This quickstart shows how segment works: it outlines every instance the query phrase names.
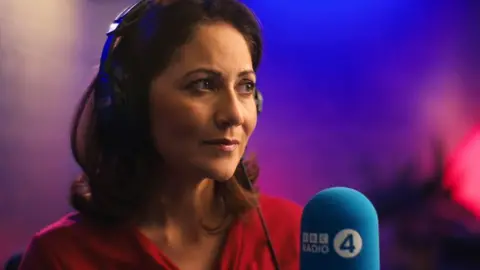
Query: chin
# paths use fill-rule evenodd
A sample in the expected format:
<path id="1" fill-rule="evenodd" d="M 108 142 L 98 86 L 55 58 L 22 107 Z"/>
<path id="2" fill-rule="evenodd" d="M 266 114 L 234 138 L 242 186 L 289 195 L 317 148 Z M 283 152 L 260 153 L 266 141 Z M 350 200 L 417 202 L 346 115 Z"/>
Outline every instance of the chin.
<path id="1" fill-rule="evenodd" d="M 208 178 L 221 182 L 225 182 L 229 180 L 233 177 L 234 174 L 236 169 L 236 165 L 234 166 L 231 167 L 233 168 L 211 168 L 211 169 L 207 171 Z"/>
<path id="2" fill-rule="evenodd" d="M 226 182 L 232 179 L 232 178 L 234 174 L 232 173 L 215 173 L 208 177 L 210 179 L 214 180 L 218 182 Z"/>
<path id="3" fill-rule="evenodd" d="M 233 176 L 235 172 L 238 165 L 238 162 L 234 162 L 236 163 L 229 161 L 231 162 L 212 162 L 202 164 L 201 169 L 204 173 L 205 177 L 208 178 L 221 182 L 224 182 L 230 180 Z"/>

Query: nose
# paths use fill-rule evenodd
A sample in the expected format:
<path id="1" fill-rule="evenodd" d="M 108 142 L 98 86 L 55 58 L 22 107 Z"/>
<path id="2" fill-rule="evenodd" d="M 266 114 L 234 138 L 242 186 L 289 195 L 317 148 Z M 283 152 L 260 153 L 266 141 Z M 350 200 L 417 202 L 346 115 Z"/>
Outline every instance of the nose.
<path id="1" fill-rule="evenodd" d="M 216 114 L 215 119 L 216 125 L 221 129 L 227 129 L 233 127 L 242 125 L 244 122 L 243 106 L 238 97 L 235 90 L 231 90 L 227 91 L 222 91 L 218 101 Z"/>

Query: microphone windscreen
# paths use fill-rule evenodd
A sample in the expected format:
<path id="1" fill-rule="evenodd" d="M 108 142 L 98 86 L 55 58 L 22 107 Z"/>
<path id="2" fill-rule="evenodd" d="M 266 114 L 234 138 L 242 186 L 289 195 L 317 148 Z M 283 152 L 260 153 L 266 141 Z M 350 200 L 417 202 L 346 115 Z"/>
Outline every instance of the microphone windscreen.
<path id="1" fill-rule="evenodd" d="M 308 202 L 303 211 L 301 223 L 301 245 L 300 270 L 380 270 L 380 253 L 378 216 L 372 203 L 361 193 L 353 189 L 341 187 L 334 187 L 319 192 Z"/>

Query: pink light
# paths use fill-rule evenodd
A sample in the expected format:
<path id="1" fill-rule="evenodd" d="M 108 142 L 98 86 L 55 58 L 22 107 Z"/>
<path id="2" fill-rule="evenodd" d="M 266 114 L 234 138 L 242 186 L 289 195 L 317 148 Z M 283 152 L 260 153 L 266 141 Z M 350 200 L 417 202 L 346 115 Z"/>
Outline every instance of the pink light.
<path id="1" fill-rule="evenodd" d="M 455 152 L 450 161 L 447 173 L 447 177 L 445 185 L 453 190 L 453 198 L 460 204 L 470 211 L 476 216 L 480 218 L 480 127 L 477 127 L 465 140 Z"/>

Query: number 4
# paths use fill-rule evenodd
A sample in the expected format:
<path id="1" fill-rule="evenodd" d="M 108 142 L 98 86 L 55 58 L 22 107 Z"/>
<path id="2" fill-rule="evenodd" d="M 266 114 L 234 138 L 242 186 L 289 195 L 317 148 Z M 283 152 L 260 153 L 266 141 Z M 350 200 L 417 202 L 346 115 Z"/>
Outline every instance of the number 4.
<path id="1" fill-rule="evenodd" d="M 351 253 L 353 253 L 355 250 L 355 246 L 353 236 L 350 232 L 345 238 L 341 244 L 340 246 L 340 250 L 347 250 Z"/>

